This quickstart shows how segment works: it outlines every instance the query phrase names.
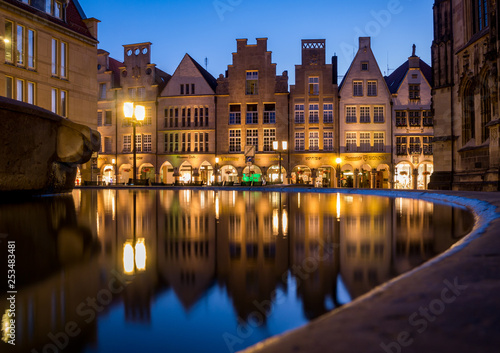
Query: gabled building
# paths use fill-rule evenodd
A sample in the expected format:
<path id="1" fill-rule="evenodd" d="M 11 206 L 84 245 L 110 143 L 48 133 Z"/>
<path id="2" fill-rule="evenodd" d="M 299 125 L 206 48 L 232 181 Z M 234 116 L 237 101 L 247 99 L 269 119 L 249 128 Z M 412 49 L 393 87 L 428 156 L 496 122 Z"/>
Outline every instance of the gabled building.
<path id="1" fill-rule="evenodd" d="M 301 65 L 295 65 L 295 85 L 290 85 L 290 104 L 289 108 L 290 114 L 290 161 L 289 166 L 291 174 L 291 183 L 311 183 L 313 179 L 317 185 L 334 186 L 335 172 L 335 161 L 338 151 L 338 97 L 337 74 L 337 56 L 332 57 L 332 64 L 326 64 L 326 42 L 323 38 L 316 40 L 302 40 L 302 60 Z"/>
<path id="2" fill-rule="evenodd" d="M 123 106 L 126 101 L 145 106 L 145 118 L 142 124 L 138 125 L 136 130 L 137 174 L 136 179 L 149 179 L 151 183 L 159 179 L 157 164 L 158 109 L 157 104 L 159 95 L 171 77 L 151 63 L 151 42 L 134 44 L 124 45 L 124 59 L 123 63 L 109 57 L 108 53 L 104 51 L 99 51 L 99 97 L 97 113 L 97 122 L 102 141 L 98 162 L 99 174 L 98 181 L 125 183 L 133 177 L 133 155 L 132 151 L 133 129 L 131 122 L 124 118 Z"/>
<path id="3" fill-rule="evenodd" d="M 435 159 L 441 161 L 436 164 L 429 188 L 436 189 L 484 190 L 500 190 L 499 172 L 500 156 L 499 131 L 500 127 L 499 104 L 499 73 L 498 68 L 500 64 L 499 7 L 498 2 L 487 0 L 436 0 L 433 7 L 434 15 L 434 39 L 432 45 L 432 62 L 434 82 L 433 101 L 435 135 L 433 149 Z"/>
<path id="4" fill-rule="evenodd" d="M 278 181 L 280 174 L 282 181 L 286 179 L 288 157 L 286 152 L 279 154 L 273 150 L 273 141 L 277 140 L 282 150 L 282 141 L 288 141 L 288 76 L 286 71 L 281 75 L 276 75 L 276 65 L 271 60 L 272 53 L 267 50 L 267 38 L 258 38 L 256 44 L 248 44 L 246 39 L 237 39 L 237 52 L 233 54 L 233 63 L 229 65 L 225 76 L 221 75 L 217 81 L 217 112 L 216 157 L 220 161 L 221 180 L 229 183 L 243 180 L 259 182 L 260 176 L 267 176 L 269 181 Z M 282 168 L 281 173 L 279 169 L 281 163 Z M 280 154 L 282 159 L 280 163 L 279 158 Z"/>
<path id="5" fill-rule="evenodd" d="M 173 184 L 177 178 L 177 182 L 202 184 L 211 184 L 214 178 L 215 154 L 215 137 L 216 117 L 215 95 L 217 82 L 215 78 L 190 56 L 186 54 L 163 90 L 158 100 L 158 156 L 157 165 L 160 170 L 160 177 L 158 181 L 167 184 Z"/>
<path id="6" fill-rule="evenodd" d="M 95 129 L 97 125 L 94 118 L 97 107 L 97 27 L 98 19 L 87 18 L 77 0 L 44 0 L 40 1 L 30 0 L 19 1 L 15 0 L 0 1 L 0 36 L 2 40 L 0 48 L 0 95 L 38 106 Z M 82 166 L 81 171 L 85 178 L 90 178 L 90 162 Z"/>
<path id="7" fill-rule="evenodd" d="M 392 95 L 393 152 L 394 172 L 394 188 L 401 189 L 426 189 L 433 170 L 432 139 L 434 134 L 433 129 L 433 119 L 431 109 L 432 69 L 415 54 L 415 46 L 411 57 L 386 78 L 387 85 Z"/>
<path id="8" fill-rule="evenodd" d="M 391 94 L 383 77 L 371 48 L 370 37 L 359 37 L 359 49 L 348 71 L 344 77 L 339 88 L 340 101 L 339 110 L 340 129 L 339 133 L 341 160 L 340 166 L 342 186 L 366 188 L 390 188 L 390 183 L 393 173 L 392 158 L 391 154 L 392 142 Z"/>

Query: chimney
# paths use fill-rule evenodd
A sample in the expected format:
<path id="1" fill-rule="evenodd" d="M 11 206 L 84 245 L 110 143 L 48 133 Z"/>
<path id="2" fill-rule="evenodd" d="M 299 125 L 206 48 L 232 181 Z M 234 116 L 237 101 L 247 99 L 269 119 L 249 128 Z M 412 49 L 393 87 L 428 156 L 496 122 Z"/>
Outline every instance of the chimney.
<path id="1" fill-rule="evenodd" d="M 82 20 L 88 29 L 91 35 L 96 39 L 98 38 L 98 23 L 100 23 L 100 21 L 94 18 L 87 18 L 89 19 L 84 19 Z"/>
<path id="2" fill-rule="evenodd" d="M 409 67 L 412 68 L 419 68 L 420 66 L 420 60 L 418 56 L 416 56 L 416 46 L 417 45 L 413 44 L 412 56 L 410 57 L 409 58 Z"/>
<path id="3" fill-rule="evenodd" d="M 333 57 L 332 55 L 332 84 L 337 85 L 338 85 L 338 58 L 335 54 Z"/>
<path id="4" fill-rule="evenodd" d="M 372 47 L 371 46 L 371 38 L 369 37 L 359 37 L 359 49 L 368 48 Z"/>

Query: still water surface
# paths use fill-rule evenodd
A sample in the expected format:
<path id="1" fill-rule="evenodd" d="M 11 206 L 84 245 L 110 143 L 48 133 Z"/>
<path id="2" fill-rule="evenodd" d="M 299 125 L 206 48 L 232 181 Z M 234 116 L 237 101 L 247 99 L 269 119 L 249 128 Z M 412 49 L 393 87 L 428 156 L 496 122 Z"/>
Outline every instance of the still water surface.
<path id="1" fill-rule="evenodd" d="M 471 229 L 474 219 L 467 211 L 419 200 L 353 195 L 197 190 L 75 190 L 73 194 L 13 204 L 0 204 L 0 234 L 8 236 L 0 241 L 0 252 L 7 253 L 6 240 L 16 240 L 16 346 L 7 347 L 20 352 L 82 352 L 235 352 L 272 336 L 297 327 L 360 296 L 376 286 L 415 267 L 448 248 Z M 8 306 L 6 298 L 1 297 L 0 308 L 4 325 Z M 2 280 L 2 296 L 8 290 Z"/>

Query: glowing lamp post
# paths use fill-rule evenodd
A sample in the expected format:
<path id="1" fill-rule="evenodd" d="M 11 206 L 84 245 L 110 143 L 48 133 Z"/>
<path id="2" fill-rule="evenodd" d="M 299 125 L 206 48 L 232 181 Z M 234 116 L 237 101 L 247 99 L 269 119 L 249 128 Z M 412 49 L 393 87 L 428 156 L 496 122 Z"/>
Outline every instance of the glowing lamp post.
<path id="1" fill-rule="evenodd" d="M 342 161 L 340 157 L 338 157 L 336 158 L 337 170 L 337 187 L 340 188 L 341 186 L 341 178 L 340 174 L 341 170 L 341 163 Z"/>
<path id="2" fill-rule="evenodd" d="M 283 148 L 279 149 L 279 142 L 275 140 L 274 142 L 273 140 L 273 150 L 277 151 L 279 154 L 279 181 L 281 184 L 282 180 L 282 176 L 281 157 L 281 153 L 286 151 L 287 149 L 287 141 L 282 141 L 282 147 Z"/>
<path id="3" fill-rule="evenodd" d="M 214 171 L 215 176 L 214 177 L 215 181 L 215 185 L 218 185 L 219 181 L 219 172 L 220 174 L 219 167 L 219 157 L 216 157 L 215 160 L 215 173 Z"/>
<path id="4" fill-rule="evenodd" d="M 133 127 L 133 142 L 132 140 L 133 148 L 133 183 L 135 186 L 136 175 L 137 177 L 136 168 L 136 125 L 141 123 L 144 119 L 145 115 L 145 107 L 141 105 L 136 105 L 134 108 L 134 103 L 130 102 L 125 102 L 123 107 L 124 111 L 124 115 L 126 119 L 130 119 L 132 123 Z"/>

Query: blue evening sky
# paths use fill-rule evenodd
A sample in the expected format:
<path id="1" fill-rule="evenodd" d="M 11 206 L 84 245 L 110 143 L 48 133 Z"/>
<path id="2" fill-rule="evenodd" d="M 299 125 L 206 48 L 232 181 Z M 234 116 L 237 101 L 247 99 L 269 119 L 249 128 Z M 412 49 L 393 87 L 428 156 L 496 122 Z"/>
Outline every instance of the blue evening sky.
<path id="1" fill-rule="evenodd" d="M 383 74 L 391 73 L 411 55 L 412 43 L 417 45 L 417 54 L 430 65 L 433 30 L 432 11 L 433 0 L 317 0 L 313 1 L 293 0 L 282 1 L 262 0 L 107 0 L 79 0 L 87 16 L 96 18 L 101 21 L 99 25 L 99 48 L 108 51 L 114 59 L 123 61 L 123 44 L 152 42 L 152 62 L 171 75 L 186 52 L 205 67 L 205 58 L 208 58 L 208 71 L 215 77 L 224 72 L 232 61 L 231 53 L 236 51 L 236 38 L 248 38 L 248 44 L 255 44 L 255 38 L 268 37 L 268 50 L 272 51 L 272 61 L 277 64 L 277 74 L 287 69 L 290 77 L 289 84 L 294 84 L 294 66 L 301 61 L 300 39 L 326 39 L 327 63 L 331 63 L 331 55 L 338 54 L 340 76 L 345 74 L 357 49 L 359 36 L 372 36 L 372 48 Z"/>

